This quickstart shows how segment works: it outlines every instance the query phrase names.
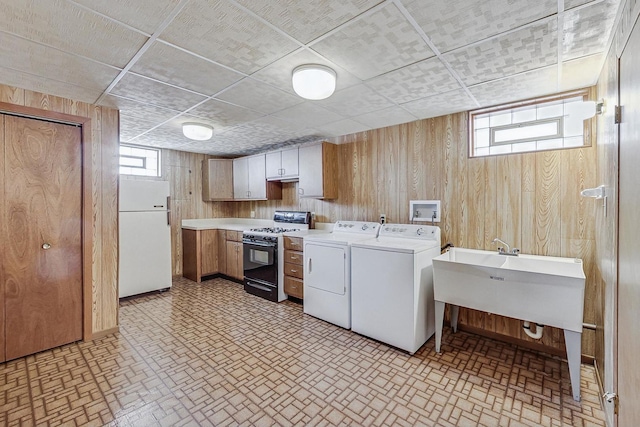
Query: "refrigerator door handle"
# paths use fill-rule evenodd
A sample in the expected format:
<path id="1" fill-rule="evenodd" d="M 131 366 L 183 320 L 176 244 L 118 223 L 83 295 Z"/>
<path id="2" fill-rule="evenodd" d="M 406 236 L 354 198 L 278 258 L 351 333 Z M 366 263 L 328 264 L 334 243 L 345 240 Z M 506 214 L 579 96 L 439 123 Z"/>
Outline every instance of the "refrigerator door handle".
<path id="1" fill-rule="evenodd" d="M 171 197 L 169 196 L 167 196 L 166 209 L 169 210 L 171 209 L 170 202 Z"/>
<path id="2" fill-rule="evenodd" d="M 171 225 L 170 220 L 170 211 L 167 211 L 167 225 L 169 226 Z"/>

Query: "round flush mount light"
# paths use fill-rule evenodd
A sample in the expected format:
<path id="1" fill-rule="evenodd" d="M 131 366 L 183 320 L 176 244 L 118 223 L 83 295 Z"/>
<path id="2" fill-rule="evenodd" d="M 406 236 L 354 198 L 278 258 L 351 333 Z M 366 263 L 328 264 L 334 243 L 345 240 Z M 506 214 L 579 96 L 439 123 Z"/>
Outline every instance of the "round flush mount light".
<path id="1" fill-rule="evenodd" d="M 309 64 L 296 67 L 293 71 L 292 80 L 293 89 L 300 97 L 311 100 L 319 100 L 327 98 L 332 95 L 336 87 L 336 74 L 334 70 L 326 66 L 314 64 Z"/>
<path id="2" fill-rule="evenodd" d="M 190 139 L 195 140 L 201 141 L 208 140 L 212 137 L 213 133 L 213 129 L 211 126 L 203 124 L 191 122 L 187 122 L 182 124 L 182 128 L 184 136 Z"/>

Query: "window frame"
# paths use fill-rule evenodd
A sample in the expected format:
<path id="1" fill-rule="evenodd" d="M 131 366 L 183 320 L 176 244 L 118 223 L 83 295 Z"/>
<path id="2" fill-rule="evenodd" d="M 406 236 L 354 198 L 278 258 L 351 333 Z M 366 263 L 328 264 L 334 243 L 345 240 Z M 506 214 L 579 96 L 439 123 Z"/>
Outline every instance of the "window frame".
<path id="1" fill-rule="evenodd" d="M 162 178 L 162 151 L 160 148 L 150 147 L 124 143 L 119 143 L 118 170 L 118 175 L 154 178 Z M 151 151 L 155 151 L 157 154 L 157 170 L 156 175 L 142 174 L 133 174 L 120 172 L 120 168 L 123 167 L 148 171 L 147 166 L 147 157 L 138 156 L 127 154 L 120 154 L 120 147 L 132 148 Z M 143 166 L 120 165 L 120 158 L 127 158 L 142 159 Z"/>
<path id="2" fill-rule="evenodd" d="M 581 96 L 584 101 L 593 100 L 590 87 L 561 93 L 548 96 L 533 98 L 521 101 L 492 106 L 469 111 L 468 118 L 468 137 L 467 152 L 468 158 L 480 158 L 519 154 L 523 154 L 557 150 L 567 150 L 577 148 L 587 148 L 592 146 L 592 133 L 593 117 L 589 119 L 585 119 L 583 125 L 583 144 L 577 146 L 537 149 L 529 151 L 522 151 L 506 153 L 475 155 L 475 117 L 481 115 L 511 110 L 518 108 L 532 106 L 555 101 L 560 101 Z M 530 123 L 541 123 L 545 121 L 558 119 L 556 118 L 549 118 L 514 124 L 489 127 L 490 131 L 490 139 L 488 147 L 497 147 L 521 143 L 536 141 L 542 141 L 555 138 L 540 137 L 500 143 L 492 143 L 493 139 L 493 129 L 498 128 L 516 127 L 523 124 Z M 560 125 L 564 127 L 564 120 L 562 116 Z"/>

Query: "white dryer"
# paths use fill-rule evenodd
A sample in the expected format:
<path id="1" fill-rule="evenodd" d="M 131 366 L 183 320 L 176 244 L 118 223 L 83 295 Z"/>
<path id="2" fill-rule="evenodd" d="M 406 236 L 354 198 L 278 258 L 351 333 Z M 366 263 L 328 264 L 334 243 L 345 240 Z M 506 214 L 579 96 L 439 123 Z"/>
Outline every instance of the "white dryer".
<path id="1" fill-rule="evenodd" d="M 440 254 L 441 240 L 439 227 L 401 224 L 386 224 L 380 230 L 378 238 L 353 243 L 351 251 L 352 293 L 352 330 L 413 354 L 434 334 L 435 328 L 432 259 Z"/>
<path id="2" fill-rule="evenodd" d="M 374 238 L 378 233 L 380 224 L 372 222 L 348 221 L 339 221 L 334 224 L 333 232 L 308 236 L 304 238 L 304 288 L 303 312 L 347 329 L 351 328 L 351 312 L 350 249 L 353 242 Z"/>

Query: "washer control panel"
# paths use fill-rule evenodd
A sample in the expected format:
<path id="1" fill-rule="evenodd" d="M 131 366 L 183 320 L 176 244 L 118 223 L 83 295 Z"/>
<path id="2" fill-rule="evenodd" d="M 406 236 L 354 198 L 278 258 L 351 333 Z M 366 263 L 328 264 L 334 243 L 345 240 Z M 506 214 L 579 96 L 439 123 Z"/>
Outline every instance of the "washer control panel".
<path id="1" fill-rule="evenodd" d="M 380 228 L 380 224 L 373 222 L 351 221 L 339 221 L 334 224 L 333 232 L 368 234 L 373 236 L 371 237 L 376 237 Z"/>

